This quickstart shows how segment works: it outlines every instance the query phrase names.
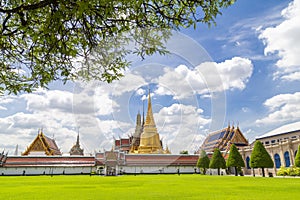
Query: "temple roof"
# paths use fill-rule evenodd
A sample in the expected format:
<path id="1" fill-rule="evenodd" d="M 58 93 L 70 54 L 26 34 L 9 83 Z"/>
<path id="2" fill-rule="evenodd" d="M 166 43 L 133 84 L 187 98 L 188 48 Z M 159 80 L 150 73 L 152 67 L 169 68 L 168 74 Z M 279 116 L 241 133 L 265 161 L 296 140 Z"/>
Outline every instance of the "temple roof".
<path id="1" fill-rule="evenodd" d="M 288 124 L 280 127 L 269 132 L 255 138 L 258 139 L 266 138 L 270 137 L 283 134 L 287 134 L 293 132 L 300 131 L 300 122 L 296 122 L 294 123 Z"/>
<path id="2" fill-rule="evenodd" d="M 52 139 L 46 136 L 41 132 L 40 132 L 34 140 L 26 150 L 22 153 L 23 157 L 25 155 L 30 155 L 30 153 L 35 152 L 44 152 L 46 156 L 47 155 L 62 155 L 54 139 Z"/>
<path id="3" fill-rule="evenodd" d="M 10 156 L 12 157 L 8 157 L 4 165 L 6 167 L 31 167 L 29 166 L 35 167 L 39 167 L 46 166 L 44 167 L 51 166 L 64 166 L 68 167 L 77 166 L 95 166 L 96 162 L 94 157 L 90 156 L 90 157 L 85 156 L 85 157 L 81 156 L 75 157 L 71 156 L 73 157 L 67 156 L 69 157 L 61 156 Z"/>
<path id="4" fill-rule="evenodd" d="M 215 148 L 221 149 L 219 150 L 221 151 L 228 151 L 230 148 L 231 144 L 235 144 L 237 147 L 241 146 L 245 146 L 249 145 L 249 143 L 240 130 L 239 127 L 236 128 L 228 126 L 228 127 L 215 132 L 210 133 L 205 140 L 201 147 L 201 149 L 205 150 L 207 152 L 213 152 Z"/>
<path id="5" fill-rule="evenodd" d="M 113 160 L 120 165 L 135 166 L 196 166 L 197 160 L 198 162 L 199 156 L 197 155 L 187 155 L 179 154 L 181 155 L 159 154 L 126 154 L 122 152 L 114 151 L 116 152 L 109 152 L 97 153 L 95 157 L 97 163 L 104 165 Z M 108 154 L 113 154 L 113 158 L 109 156 L 112 156 Z"/>

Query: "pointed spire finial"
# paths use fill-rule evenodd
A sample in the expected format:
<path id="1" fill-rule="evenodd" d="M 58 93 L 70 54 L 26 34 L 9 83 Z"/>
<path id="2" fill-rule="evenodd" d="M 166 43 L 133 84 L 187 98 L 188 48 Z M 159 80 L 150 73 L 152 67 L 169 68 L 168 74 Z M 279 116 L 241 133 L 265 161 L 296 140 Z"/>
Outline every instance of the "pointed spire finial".
<path id="1" fill-rule="evenodd" d="M 143 101 L 143 115 L 142 122 L 142 126 L 144 126 L 145 120 L 144 107 L 144 99 Z"/>
<path id="2" fill-rule="evenodd" d="M 155 124 L 153 116 L 152 108 L 151 97 L 150 89 L 149 88 L 148 101 L 148 106 L 146 118 L 145 124 L 148 125 L 154 125 L 155 127 Z"/>
<path id="3" fill-rule="evenodd" d="M 79 131 L 78 131 L 76 144 L 77 145 L 79 146 Z"/>
<path id="4" fill-rule="evenodd" d="M 14 154 L 16 157 L 18 154 L 18 145 L 17 143 L 16 148 Z"/>

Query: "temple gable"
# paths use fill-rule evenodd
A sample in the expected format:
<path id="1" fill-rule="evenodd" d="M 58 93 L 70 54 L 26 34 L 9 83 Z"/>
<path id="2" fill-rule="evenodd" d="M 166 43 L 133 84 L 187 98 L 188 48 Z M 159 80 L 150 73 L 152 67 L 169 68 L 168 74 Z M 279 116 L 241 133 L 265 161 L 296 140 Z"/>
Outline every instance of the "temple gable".
<path id="1" fill-rule="evenodd" d="M 249 145 L 248 141 L 244 136 L 238 126 L 237 128 L 228 126 L 228 127 L 215 132 L 211 133 L 207 136 L 200 149 L 202 149 L 206 151 L 207 152 L 213 152 L 215 148 L 221 149 L 219 150 L 227 152 L 230 150 L 231 144 L 235 144 L 237 147 L 241 147 Z"/>
<path id="2" fill-rule="evenodd" d="M 62 154 L 58 148 L 54 139 L 52 139 L 46 136 L 41 132 L 40 132 L 34 140 L 25 151 L 25 152 L 22 153 L 23 156 L 28 155 L 48 155 L 46 156 L 55 155 L 62 155 Z"/>

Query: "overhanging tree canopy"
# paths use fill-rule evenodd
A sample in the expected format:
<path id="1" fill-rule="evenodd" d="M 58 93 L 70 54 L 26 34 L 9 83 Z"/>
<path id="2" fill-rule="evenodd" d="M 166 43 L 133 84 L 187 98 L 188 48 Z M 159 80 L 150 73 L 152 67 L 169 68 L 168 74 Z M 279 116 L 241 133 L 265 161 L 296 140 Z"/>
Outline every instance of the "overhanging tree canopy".
<path id="1" fill-rule="evenodd" d="M 170 30 L 177 30 L 182 27 L 196 26 L 197 22 L 211 24 L 219 13 L 221 15 L 220 9 L 233 4 L 234 0 L 213 0 L 209 1 L 187 0 L 172 0 L 158 1 L 154 0 L 132 1 L 91 0 L 87 1 L 63 0 L 44 0 L 4 1 L 0 0 L 0 92 L 6 91 L 16 93 L 23 91 L 29 92 L 38 87 L 46 87 L 52 80 L 60 80 L 65 81 L 80 78 L 87 80 L 97 80 L 109 82 L 122 77 L 122 70 L 130 65 L 125 56 L 131 53 L 136 54 L 142 57 L 156 53 L 166 53 L 163 43 L 164 39 L 168 38 Z M 87 61 L 90 56 L 97 67 L 90 65 Z M 133 49 L 123 48 L 130 43 L 135 44 Z M 84 62 L 84 67 L 79 67 L 76 61 Z M 91 55 L 94 50 L 95 54 Z"/>

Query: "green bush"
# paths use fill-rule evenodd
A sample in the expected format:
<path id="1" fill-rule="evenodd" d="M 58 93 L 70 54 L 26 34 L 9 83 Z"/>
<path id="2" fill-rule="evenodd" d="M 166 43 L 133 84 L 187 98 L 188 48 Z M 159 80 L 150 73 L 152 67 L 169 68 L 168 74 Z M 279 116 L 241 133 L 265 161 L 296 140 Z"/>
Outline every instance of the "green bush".
<path id="1" fill-rule="evenodd" d="M 281 167 L 277 172 L 277 176 L 300 176 L 300 168 L 298 167 L 292 166 L 290 167 Z"/>

